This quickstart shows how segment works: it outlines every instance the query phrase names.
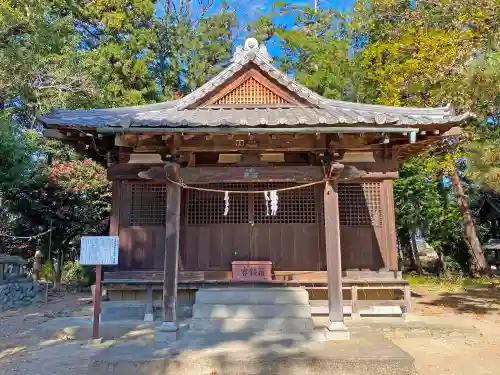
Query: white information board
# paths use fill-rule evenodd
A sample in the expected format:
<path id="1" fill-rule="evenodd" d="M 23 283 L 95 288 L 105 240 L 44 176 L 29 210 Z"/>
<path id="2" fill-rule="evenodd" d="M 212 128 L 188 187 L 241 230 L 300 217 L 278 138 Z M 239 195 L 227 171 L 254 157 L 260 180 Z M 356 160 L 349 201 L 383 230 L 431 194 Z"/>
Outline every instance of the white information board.
<path id="1" fill-rule="evenodd" d="M 85 265 L 118 265 L 118 260 L 119 238 L 116 236 L 82 236 L 81 241 L 80 264 Z"/>

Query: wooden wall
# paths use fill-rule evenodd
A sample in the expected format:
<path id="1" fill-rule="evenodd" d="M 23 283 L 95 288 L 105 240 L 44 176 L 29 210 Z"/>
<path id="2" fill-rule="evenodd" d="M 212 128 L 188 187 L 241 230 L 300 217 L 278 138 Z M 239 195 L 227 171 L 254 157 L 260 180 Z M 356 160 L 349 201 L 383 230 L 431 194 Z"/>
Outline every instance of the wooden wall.
<path id="1" fill-rule="evenodd" d="M 166 190 L 165 185 L 133 181 L 115 180 L 113 184 L 112 215 L 111 223 L 117 222 L 118 230 L 113 230 L 119 237 L 119 270 L 150 269 L 163 269 L 163 259 L 165 239 L 165 220 Z"/>
<path id="2" fill-rule="evenodd" d="M 383 180 L 381 181 L 365 181 L 358 183 L 339 184 L 339 204 L 341 231 L 342 269 L 397 270 L 396 241 L 392 180 Z"/>
<path id="3" fill-rule="evenodd" d="M 231 196 L 230 211 L 232 216 L 225 218 L 219 213 L 223 210 L 223 196 L 219 194 L 217 199 L 206 205 L 195 208 L 188 198 L 187 193 L 183 192 L 180 265 L 182 270 L 230 270 L 231 260 L 272 260 L 275 270 L 317 271 L 326 269 L 322 211 L 322 186 L 317 186 L 304 197 L 291 193 L 288 199 L 281 193 L 280 209 L 288 205 L 288 212 L 296 212 L 295 217 L 280 216 L 273 222 L 267 222 L 263 212 L 256 213 L 254 207 L 261 207 L 263 203 L 237 201 L 236 196 Z M 392 181 L 388 180 L 343 184 L 339 184 L 342 260 L 342 269 L 397 270 L 396 244 L 392 190 Z M 141 181 L 114 180 L 110 234 L 120 236 L 119 270 L 163 269 L 163 262 L 165 229 L 164 225 L 166 194 L 165 185 Z M 200 222 L 200 217 L 189 216 L 188 212 L 210 212 L 211 208 L 219 211 L 206 222 Z M 314 213 L 298 215 L 304 207 Z M 251 219 L 261 218 L 249 226 L 246 214 Z M 302 208 L 292 206 L 297 199 L 303 204 Z M 244 199 L 264 199 L 246 195 Z M 314 203 L 311 209 L 311 198 Z"/>

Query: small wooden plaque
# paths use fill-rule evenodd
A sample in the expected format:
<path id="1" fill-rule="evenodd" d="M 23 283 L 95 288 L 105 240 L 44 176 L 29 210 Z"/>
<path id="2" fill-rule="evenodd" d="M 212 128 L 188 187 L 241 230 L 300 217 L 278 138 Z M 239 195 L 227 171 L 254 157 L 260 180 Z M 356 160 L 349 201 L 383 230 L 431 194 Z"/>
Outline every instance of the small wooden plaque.
<path id="1" fill-rule="evenodd" d="M 271 272 L 272 268 L 272 261 L 232 261 L 232 279 L 240 281 L 272 281 L 272 276 Z"/>

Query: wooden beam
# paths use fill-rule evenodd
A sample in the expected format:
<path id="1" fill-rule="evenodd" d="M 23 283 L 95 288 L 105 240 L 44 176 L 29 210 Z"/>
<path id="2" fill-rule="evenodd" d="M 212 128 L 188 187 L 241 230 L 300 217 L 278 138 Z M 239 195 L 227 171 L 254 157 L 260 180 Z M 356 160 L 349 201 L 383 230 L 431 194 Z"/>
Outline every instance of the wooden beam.
<path id="1" fill-rule="evenodd" d="M 318 166 L 276 166 L 254 167 L 207 167 L 183 168 L 179 170 L 180 176 L 186 184 L 202 184 L 214 182 L 305 182 L 318 181 L 324 178 L 324 174 L 322 168 Z"/>
<path id="2" fill-rule="evenodd" d="M 130 163 L 123 163 L 114 164 L 109 166 L 107 170 L 107 178 L 112 181 L 115 180 L 138 179 L 142 178 L 138 176 L 139 172 L 146 171 L 154 167 L 159 167 L 163 168 L 165 164 L 152 164 Z"/>
<path id="3" fill-rule="evenodd" d="M 179 150 L 179 148 L 182 143 L 182 134 L 175 134 L 171 137 L 167 137 L 169 138 L 163 137 L 165 136 L 162 137 L 168 147 L 170 153 L 174 159 L 176 155 Z"/>
<path id="4" fill-rule="evenodd" d="M 165 241 L 164 269 L 163 292 L 163 321 L 171 326 L 176 327 L 177 284 L 178 280 L 179 247 L 180 227 L 180 213 L 181 189 L 178 185 L 172 184 L 168 184 L 167 189 L 166 216 Z"/>
<path id="5" fill-rule="evenodd" d="M 160 182 L 166 182 L 166 172 L 163 166 L 157 166 L 144 171 L 141 171 L 137 174 L 139 178 L 147 180 L 154 180 Z"/>
<path id="6" fill-rule="evenodd" d="M 179 181 L 180 177 L 180 173 L 179 172 L 180 169 L 178 164 L 176 163 L 167 163 L 164 168 L 165 172 L 165 174 L 170 180 L 175 181 Z"/>
<path id="7" fill-rule="evenodd" d="M 196 163 L 196 154 L 194 153 L 189 153 L 187 166 L 190 167 L 195 167 Z"/>
<path id="8" fill-rule="evenodd" d="M 171 173 L 178 173 L 180 178 L 187 184 L 202 184 L 214 182 L 308 182 L 323 180 L 324 175 L 322 167 L 316 166 L 275 166 L 253 167 L 197 167 L 179 168 L 178 164 L 172 163 L 171 167 L 175 164 L 179 170 L 171 170 Z M 108 169 L 108 179 L 113 180 L 125 179 L 130 180 L 137 180 L 142 178 L 154 180 L 158 182 L 165 182 L 164 174 L 161 170 L 170 164 L 131 164 L 123 163 L 111 165 Z M 176 180 L 175 174 L 171 179 Z M 149 172 L 147 173 L 141 173 L 140 177 L 139 172 Z"/>

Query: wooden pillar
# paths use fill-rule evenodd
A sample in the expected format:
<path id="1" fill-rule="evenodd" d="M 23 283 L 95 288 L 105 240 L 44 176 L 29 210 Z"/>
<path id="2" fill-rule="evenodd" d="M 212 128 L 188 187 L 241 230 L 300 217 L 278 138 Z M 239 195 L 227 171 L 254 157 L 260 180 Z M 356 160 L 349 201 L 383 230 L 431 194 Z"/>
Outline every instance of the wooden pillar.
<path id="1" fill-rule="evenodd" d="M 341 263 L 340 226 L 339 215 L 338 192 L 337 182 L 328 181 L 325 185 L 324 196 L 325 237 L 328 285 L 329 324 L 325 332 L 327 340 L 345 340 L 350 338 L 349 332 L 345 328 L 343 317 L 342 276 Z"/>
<path id="2" fill-rule="evenodd" d="M 121 201 L 120 198 L 122 183 L 123 182 L 115 180 L 116 181 L 112 181 L 112 186 L 111 209 L 110 216 L 109 235 L 112 236 L 119 236 L 119 210 Z"/>
<path id="3" fill-rule="evenodd" d="M 146 310 L 144 318 L 145 323 L 146 322 L 152 322 L 154 321 L 154 317 L 153 296 L 153 287 L 151 284 L 147 285 L 146 296 Z"/>
<path id="4" fill-rule="evenodd" d="M 166 211 L 165 246 L 163 292 L 163 322 L 157 332 L 157 341 L 171 341 L 178 338 L 178 326 L 176 320 L 177 290 L 178 278 L 179 247 L 180 227 L 180 215 L 181 189 L 177 184 L 169 183 L 167 186 Z"/>
<path id="5" fill-rule="evenodd" d="M 384 250 L 383 248 L 384 269 L 387 271 L 398 271 L 397 248 L 397 236 L 395 220 L 395 211 L 393 191 L 393 180 L 385 180 L 381 183 L 380 190 L 381 188 L 380 194 L 382 207 L 383 223 L 383 242 Z"/>

